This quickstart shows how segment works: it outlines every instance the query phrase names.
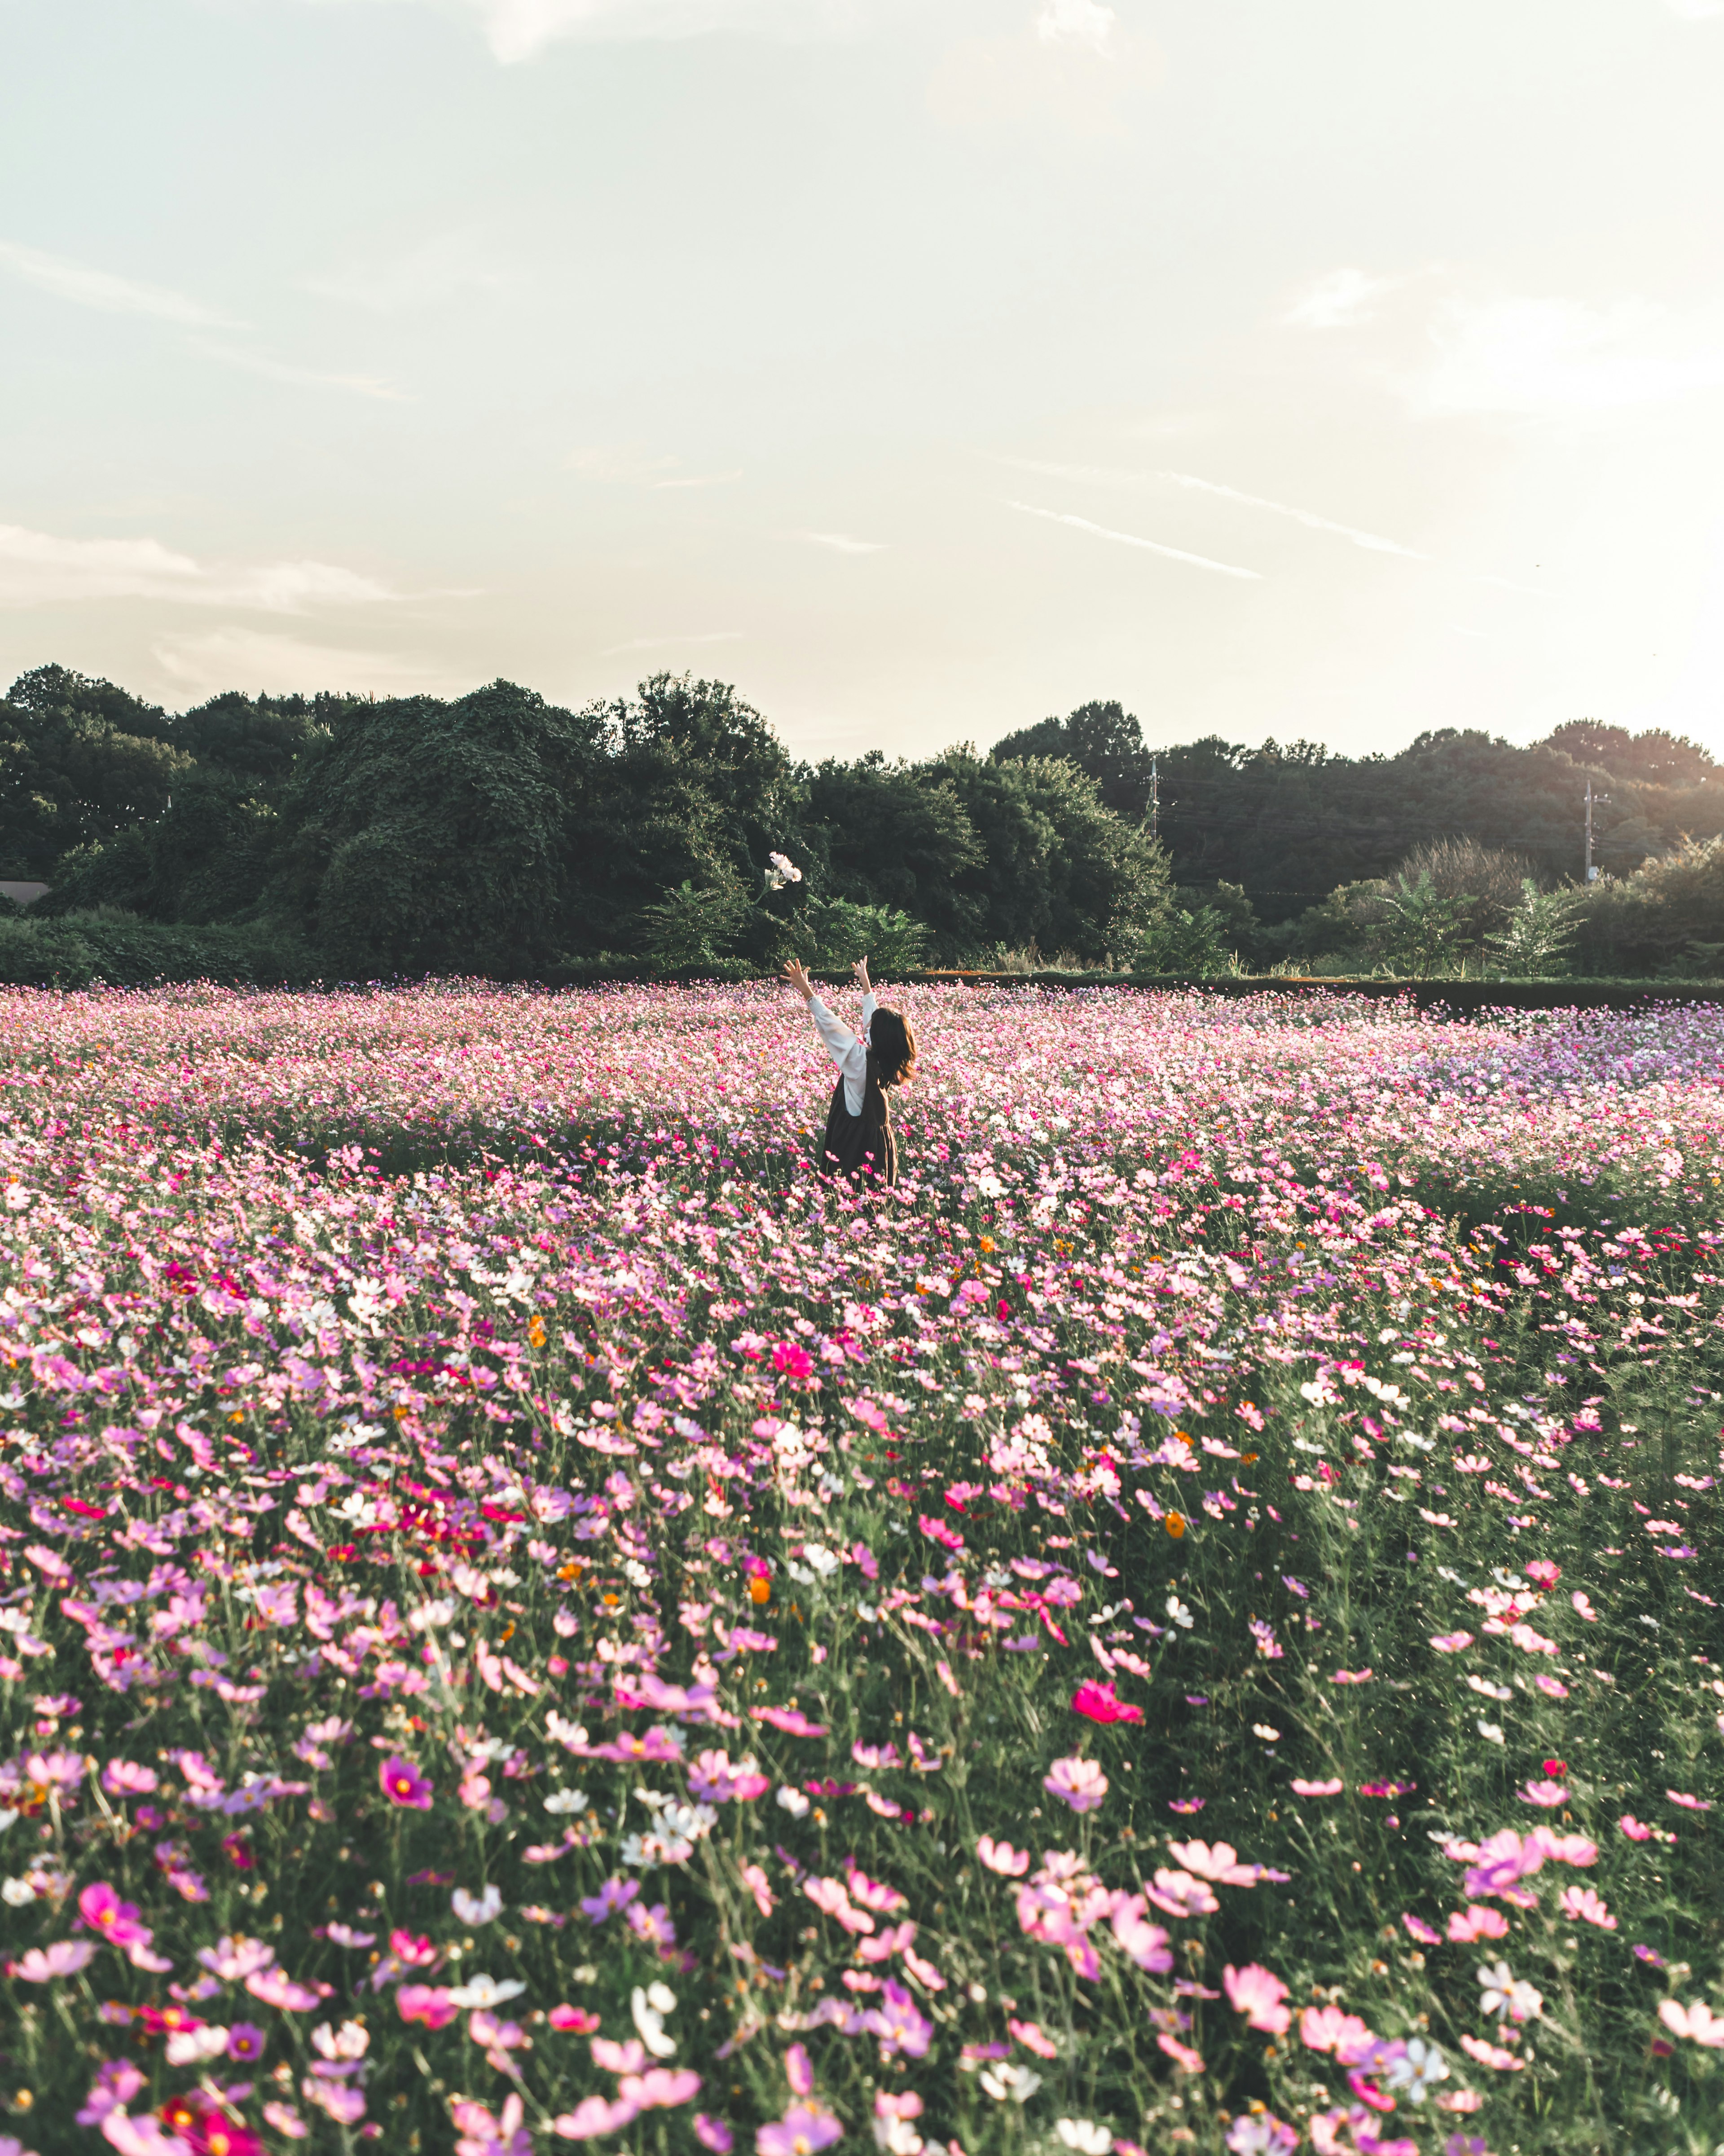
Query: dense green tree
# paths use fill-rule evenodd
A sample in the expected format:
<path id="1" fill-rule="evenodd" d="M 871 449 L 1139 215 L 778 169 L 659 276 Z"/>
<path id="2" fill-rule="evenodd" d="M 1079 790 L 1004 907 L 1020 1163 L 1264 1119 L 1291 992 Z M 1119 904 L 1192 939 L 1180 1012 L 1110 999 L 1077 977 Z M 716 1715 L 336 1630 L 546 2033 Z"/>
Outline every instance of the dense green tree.
<path id="1" fill-rule="evenodd" d="M 301 920 L 309 939 L 346 975 L 459 971 L 513 974 L 561 955 L 573 893 L 569 831 L 600 793 L 604 742 L 594 715 L 572 713 L 501 680 L 452 703 L 423 696 L 347 706 L 304 755 L 290 808 L 294 828 L 274 896 Z"/>
<path id="2" fill-rule="evenodd" d="M 1071 762 L 1094 779 L 1107 807 L 1121 814 L 1137 819 L 1145 814 L 1150 801 L 1153 759 L 1144 742 L 1140 721 L 1116 701 L 1092 701 L 1077 707 L 1065 719 L 1052 717 L 1003 737 L 989 752 L 995 761 L 1054 757 Z"/>
<path id="3" fill-rule="evenodd" d="M 166 714 L 109 684 L 53 665 L 19 677 L 0 705 L 0 874 L 52 879 L 62 855 L 161 814 L 176 787 L 194 767 L 194 759 L 172 744 Z"/>

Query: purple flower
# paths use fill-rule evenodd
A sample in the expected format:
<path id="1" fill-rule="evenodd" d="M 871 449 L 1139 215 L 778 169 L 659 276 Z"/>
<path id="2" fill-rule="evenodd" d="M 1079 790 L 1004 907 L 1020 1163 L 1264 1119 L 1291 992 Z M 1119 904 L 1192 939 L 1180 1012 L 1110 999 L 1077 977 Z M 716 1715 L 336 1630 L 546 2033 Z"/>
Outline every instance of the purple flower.
<path id="1" fill-rule="evenodd" d="M 882 2060 L 900 2054 L 918 2059 L 927 2053 L 934 2027 L 920 2012 L 910 1992 L 894 1979 L 886 1980 L 880 2006 L 870 2010 L 862 2017 L 862 2027 L 879 2038 Z"/>
<path id="2" fill-rule="evenodd" d="M 695 2115 L 693 2124 L 696 2139 L 714 2156 L 730 2156 L 734 2138 L 731 2128 L 721 2120 L 703 2112 Z"/>
<path id="3" fill-rule="evenodd" d="M 382 1789 L 391 1802 L 401 1807 L 428 1810 L 432 1803 L 434 1784 L 412 1763 L 397 1753 L 387 1760 L 378 1771 Z"/>
<path id="4" fill-rule="evenodd" d="M 229 2027 L 227 2050 L 228 2057 L 239 2061 L 250 2061 L 262 2056 L 266 2046 L 266 2038 L 264 2031 L 254 2025 L 241 2021 Z"/>
<path id="5" fill-rule="evenodd" d="M 757 2156 L 812 2156 L 842 2137 L 843 2128 L 830 2113 L 815 2106 L 793 2106 L 782 2120 L 759 2128 L 756 2138 Z"/>
<path id="6" fill-rule="evenodd" d="M 626 1908 L 638 1896 L 641 1889 L 638 1881 L 624 1881 L 613 1876 L 604 1882 L 597 1896 L 584 1898 L 580 1904 L 582 1910 L 595 1925 L 603 1922 L 612 1914 Z"/>

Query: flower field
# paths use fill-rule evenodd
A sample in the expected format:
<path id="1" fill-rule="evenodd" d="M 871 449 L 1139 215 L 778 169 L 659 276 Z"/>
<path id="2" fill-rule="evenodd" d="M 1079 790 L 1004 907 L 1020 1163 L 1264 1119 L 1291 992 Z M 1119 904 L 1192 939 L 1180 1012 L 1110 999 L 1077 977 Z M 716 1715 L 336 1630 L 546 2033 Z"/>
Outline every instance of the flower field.
<path id="1" fill-rule="evenodd" d="M 1710 2155 L 1724 2138 L 1724 1590 L 1715 1521 L 1724 1405 L 1724 1024 L 1716 1011 L 1521 1014 L 1462 1025 L 1367 1003 L 929 988 L 904 996 L 924 1052 L 898 1114 L 906 1179 L 889 1196 L 831 1190 L 808 1169 L 831 1080 L 798 1004 L 762 987 L 531 995 L 454 983 L 390 994 L 0 993 L 0 2149 L 240 2156 L 261 2149 L 805 2156 L 836 2144 L 907 2156 L 1315 2149 L 1321 2156 Z"/>

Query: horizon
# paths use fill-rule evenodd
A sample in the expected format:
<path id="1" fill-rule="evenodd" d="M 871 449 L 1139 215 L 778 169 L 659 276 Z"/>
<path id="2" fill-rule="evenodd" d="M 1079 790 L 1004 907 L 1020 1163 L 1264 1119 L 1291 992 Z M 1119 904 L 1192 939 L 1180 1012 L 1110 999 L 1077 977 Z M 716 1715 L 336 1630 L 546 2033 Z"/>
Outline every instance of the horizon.
<path id="1" fill-rule="evenodd" d="M 0 491 L 0 679 L 57 661 L 180 711 L 223 691 L 458 695 L 501 676 L 575 706 L 613 694 L 620 668 L 738 676 L 796 757 L 925 756 L 1116 696 L 1151 744 L 1310 739 L 1342 756 L 1389 753 L 1449 725 L 1525 746 L 1580 717 L 1724 749 L 1724 298 L 1710 208 L 1724 182 L 1724 0 L 1611 0 L 1578 17 L 1550 0 L 1390 19 L 1353 0 L 1296 21 L 1264 0 L 1200 17 L 1135 0 L 97 0 L 74 11 L 13 3 L 0 151 L 7 485 Z"/>

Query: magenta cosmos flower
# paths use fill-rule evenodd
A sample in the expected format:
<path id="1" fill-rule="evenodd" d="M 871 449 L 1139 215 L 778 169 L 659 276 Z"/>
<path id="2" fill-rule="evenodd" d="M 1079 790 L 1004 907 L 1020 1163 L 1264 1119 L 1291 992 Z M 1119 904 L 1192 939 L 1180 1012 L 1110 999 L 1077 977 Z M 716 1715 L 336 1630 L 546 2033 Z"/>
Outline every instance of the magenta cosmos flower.
<path id="1" fill-rule="evenodd" d="M 1071 1698 L 1072 1712 L 1101 1723 L 1140 1722 L 1144 1719 L 1142 1708 L 1118 1701 L 1111 1684 L 1091 1681 L 1080 1685 Z"/>
<path id="2" fill-rule="evenodd" d="M 1100 1806 L 1109 1788 L 1108 1779 L 1097 1763 L 1073 1756 L 1056 1761 L 1043 1784 L 1044 1790 L 1081 1814 Z"/>
<path id="3" fill-rule="evenodd" d="M 427 1810 L 431 1805 L 434 1784 L 413 1765 L 398 1754 L 387 1760 L 380 1768 L 380 1783 L 385 1794 L 395 1805 Z"/>
<path id="4" fill-rule="evenodd" d="M 834 2116 L 817 2107 L 799 2105 L 793 2107 L 782 2120 L 762 2126 L 757 2131 L 756 2139 L 757 2156 L 811 2156 L 841 2138 L 843 2130 Z"/>

